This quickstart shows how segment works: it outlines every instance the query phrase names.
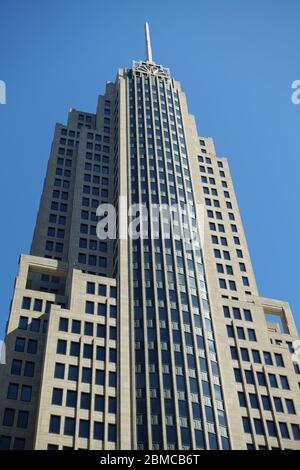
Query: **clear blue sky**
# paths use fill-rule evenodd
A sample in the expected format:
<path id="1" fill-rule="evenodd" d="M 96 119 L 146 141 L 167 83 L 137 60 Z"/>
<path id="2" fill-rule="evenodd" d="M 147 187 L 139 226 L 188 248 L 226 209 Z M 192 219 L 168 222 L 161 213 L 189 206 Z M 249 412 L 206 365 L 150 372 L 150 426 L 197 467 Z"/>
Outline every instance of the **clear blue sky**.
<path id="1" fill-rule="evenodd" d="M 3 333 L 16 272 L 19 253 L 28 253 L 51 144 L 55 122 L 65 122 L 69 107 L 95 112 L 98 94 L 102 94 L 106 80 L 114 80 L 117 68 L 130 65 L 132 59 L 144 58 L 143 22 L 147 19 L 150 23 L 155 61 L 170 67 L 174 77 L 180 81 L 187 95 L 190 110 L 196 117 L 200 134 L 213 136 L 219 156 L 228 156 L 259 288 L 261 294 L 289 300 L 300 327 L 299 298 L 299 243 L 300 107 L 291 103 L 291 83 L 300 77 L 299 56 L 300 30 L 299 26 L 300 4 L 299 0 L 158 0 L 85 0 L 11 0 L 1 3 L 0 56 L 0 78 L 7 84 L 7 105 L 0 105 L 1 204 L 0 323 L 0 338 Z"/>

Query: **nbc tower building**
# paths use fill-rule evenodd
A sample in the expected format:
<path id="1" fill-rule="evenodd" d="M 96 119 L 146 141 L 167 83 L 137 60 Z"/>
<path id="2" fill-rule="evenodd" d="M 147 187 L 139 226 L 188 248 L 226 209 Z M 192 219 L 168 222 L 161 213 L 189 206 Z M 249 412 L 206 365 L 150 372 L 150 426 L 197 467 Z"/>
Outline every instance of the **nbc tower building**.
<path id="1" fill-rule="evenodd" d="M 0 449 L 143 449 L 148 450 L 221 449 L 300 449 L 300 370 L 294 350 L 298 335 L 288 302 L 259 296 L 227 159 L 217 156 L 212 138 L 199 135 L 193 116 L 189 114 L 185 94 L 166 66 L 156 64 L 152 57 L 149 29 L 146 23 L 146 59 L 133 62 L 132 68 L 119 68 L 114 82 L 107 82 L 104 95 L 100 95 L 95 113 L 70 109 L 66 124 L 56 124 L 44 185 L 29 255 L 21 254 L 6 329 L 6 363 L 0 366 Z M 148 236 L 125 236 L 132 218 L 130 207 L 141 207 L 140 227 L 147 220 Z M 165 212 L 151 212 L 150 207 L 179 207 L 179 215 L 171 225 L 169 236 L 164 235 L 169 220 Z M 108 215 L 110 206 L 115 208 L 113 236 L 99 237 L 99 227 L 109 221 Z M 181 235 L 187 229 L 191 235 L 191 241 Z"/>

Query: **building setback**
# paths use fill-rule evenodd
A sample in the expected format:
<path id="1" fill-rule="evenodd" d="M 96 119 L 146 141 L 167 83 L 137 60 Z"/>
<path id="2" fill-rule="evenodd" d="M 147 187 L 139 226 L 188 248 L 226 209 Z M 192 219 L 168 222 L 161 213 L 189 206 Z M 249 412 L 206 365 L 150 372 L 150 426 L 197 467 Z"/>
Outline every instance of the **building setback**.
<path id="1" fill-rule="evenodd" d="M 133 62 L 132 68 L 119 68 L 115 82 L 107 82 L 104 96 L 100 96 L 95 114 L 70 109 L 67 124 L 56 124 L 30 255 L 21 255 L 6 332 L 6 364 L 0 366 L 0 449 L 300 449 L 300 368 L 293 355 L 293 342 L 299 338 L 288 302 L 261 297 L 258 291 L 227 160 L 216 155 L 213 139 L 199 135 L 179 83 L 172 78 L 168 69 L 153 62 L 148 26 L 146 26 L 146 60 Z M 132 204 L 155 205 L 178 205 L 190 218 L 179 217 L 168 238 L 161 237 L 168 220 L 150 213 L 150 237 L 131 239 L 124 236 L 129 220 L 127 208 Z M 98 239 L 96 207 L 107 202 L 117 208 L 117 236 L 112 239 Z M 177 231 L 188 227 L 192 234 L 202 237 L 202 245 L 194 248 Z M 153 224 L 158 226 L 159 237 L 154 236 Z"/>

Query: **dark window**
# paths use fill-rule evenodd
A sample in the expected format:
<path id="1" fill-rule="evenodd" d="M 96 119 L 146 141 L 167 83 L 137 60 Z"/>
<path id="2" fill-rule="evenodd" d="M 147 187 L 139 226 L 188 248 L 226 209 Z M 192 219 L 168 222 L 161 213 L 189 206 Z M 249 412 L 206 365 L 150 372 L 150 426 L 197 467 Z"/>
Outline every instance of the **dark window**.
<path id="1" fill-rule="evenodd" d="M 239 383 L 242 383 L 242 378 L 240 369 L 234 369 L 235 381 Z"/>
<path id="2" fill-rule="evenodd" d="M 257 396 L 254 394 L 250 393 L 249 396 L 251 407 L 255 409 L 259 409 L 259 406 Z"/>
<path id="3" fill-rule="evenodd" d="M 300 440 L 300 428 L 299 424 L 293 424 L 291 425 L 294 439 L 298 441 Z"/>
<path id="4" fill-rule="evenodd" d="M 281 354 L 277 353 L 275 353 L 275 357 L 276 365 L 279 367 L 284 367 L 284 362 Z"/>
<path id="5" fill-rule="evenodd" d="M 78 320 L 73 320 L 72 323 L 72 333 L 76 334 L 80 334 L 81 330 L 81 322 Z"/>
<path id="6" fill-rule="evenodd" d="M 35 376 L 34 375 L 35 364 L 34 362 L 26 361 L 25 363 L 24 372 L 24 376 L 31 377 Z"/>
<path id="7" fill-rule="evenodd" d="M 65 355 L 66 354 L 67 346 L 67 341 L 65 340 L 60 340 L 60 338 L 57 342 L 57 346 L 56 353 L 59 354 Z"/>
<path id="8" fill-rule="evenodd" d="M 89 393 L 86 393 L 82 392 L 81 395 L 81 400 L 80 405 L 81 409 L 84 409 L 89 410 L 90 408 L 90 406 L 91 398 Z"/>
<path id="9" fill-rule="evenodd" d="M 253 361 L 256 363 L 261 363 L 260 354 L 261 353 L 257 350 L 252 350 Z"/>
<path id="10" fill-rule="evenodd" d="M 1 435 L 0 438 L 0 450 L 8 450 L 10 449 L 11 441 L 11 437 L 9 436 Z"/>
<path id="11" fill-rule="evenodd" d="M 32 401 L 31 400 L 32 392 L 32 387 L 27 385 L 22 385 L 21 394 L 21 401 L 28 402 Z"/>
<path id="12" fill-rule="evenodd" d="M 253 372 L 250 370 L 246 370 L 245 373 L 246 378 L 246 382 L 249 384 L 254 384 L 254 379 Z"/>
<path id="13" fill-rule="evenodd" d="M 116 442 L 116 425 L 114 424 L 108 424 L 108 441 L 111 442 Z"/>
<path id="14" fill-rule="evenodd" d="M 70 436 L 74 436 L 75 432 L 75 419 L 73 418 L 67 417 L 65 418 L 64 429 L 64 435 Z"/>
<path id="15" fill-rule="evenodd" d="M 61 363 L 57 363 L 56 362 L 55 367 L 54 377 L 58 379 L 64 379 L 65 364 Z"/>
<path id="16" fill-rule="evenodd" d="M 86 301 L 86 304 L 85 313 L 92 314 L 94 314 L 94 302 Z"/>
<path id="17" fill-rule="evenodd" d="M 10 383 L 8 387 L 7 396 L 8 399 L 11 399 L 16 400 L 18 395 L 18 391 L 19 385 L 14 383 Z"/>
<path id="18" fill-rule="evenodd" d="M 291 438 L 290 437 L 288 429 L 287 424 L 283 422 L 279 422 L 279 425 L 282 438 L 287 439 Z"/>
<path id="19" fill-rule="evenodd" d="M 70 347 L 70 355 L 72 356 L 79 357 L 80 351 L 80 344 L 77 342 L 73 342 L 72 340 Z"/>
<path id="20" fill-rule="evenodd" d="M 239 403 L 241 407 L 246 407 L 246 401 L 244 392 L 238 392 Z"/>
<path id="21" fill-rule="evenodd" d="M 257 372 L 257 379 L 260 386 L 266 386 L 266 380 L 264 375 L 265 374 L 261 372 Z"/>
<path id="22" fill-rule="evenodd" d="M 16 450 L 24 450 L 25 448 L 25 439 L 23 438 L 15 438 L 14 441 L 13 449 Z"/>
<path id="23" fill-rule="evenodd" d="M 273 437 L 277 437 L 277 433 L 274 421 L 268 420 L 267 419 L 267 424 L 268 432 L 269 436 Z"/>
<path id="24" fill-rule="evenodd" d="M 251 433 L 251 430 L 249 418 L 245 417 L 242 418 L 244 431 L 246 433 Z"/>
<path id="25" fill-rule="evenodd" d="M 78 379 L 78 366 L 73 365 L 69 365 L 68 376 L 68 380 L 77 381 Z"/>
<path id="26" fill-rule="evenodd" d="M 30 308 L 31 302 L 31 298 L 27 297 L 23 297 L 22 304 L 22 308 L 25 309 L 29 310 Z"/>
<path id="27" fill-rule="evenodd" d="M 262 421 L 259 419 L 255 418 L 254 421 L 255 430 L 257 435 L 264 435 L 263 427 L 262 425 Z"/>
<path id="28" fill-rule="evenodd" d="M 51 415 L 50 418 L 49 429 L 49 433 L 60 434 L 60 429 L 61 417 L 56 415 Z"/>
<path id="29" fill-rule="evenodd" d="M 99 284 L 98 290 L 98 294 L 101 296 L 106 296 L 106 285 L 102 284 Z"/>
<path id="30" fill-rule="evenodd" d="M 270 373 L 268 374 L 269 378 L 270 386 L 274 388 L 278 388 L 277 378 L 276 378 L 275 374 L 270 374 Z"/>
<path id="31" fill-rule="evenodd" d="M 17 422 L 17 426 L 18 428 L 22 428 L 26 429 L 28 426 L 28 419 L 29 415 L 28 411 L 26 411 L 20 410 L 18 414 Z"/>
<path id="32" fill-rule="evenodd" d="M 285 376 L 280 375 L 280 380 L 282 389 L 287 390 L 291 389 L 290 388 L 289 385 L 288 378 Z"/>
<path id="33" fill-rule="evenodd" d="M 88 420 L 85 420 L 81 419 L 79 423 L 79 437 L 85 438 L 89 438 L 89 426 L 90 424 Z"/>
<path id="34" fill-rule="evenodd" d="M 84 327 L 84 334 L 88 336 L 93 336 L 93 323 L 89 322 L 85 322 Z"/>
<path id="35" fill-rule="evenodd" d="M 296 414 L 294 403 L 292 399 L 285 399 L 287 410 L 289 414 Z"/>
<path id="36" fill-rule="evenodd" d="M 82 372 L 82 382 L 85 383 L 91 383 L 91 379 L 92 375 L 91 370 L 90 368 L 83 367 Z"/>
<path id="37" fill-rule="evenodd" d="M 3 421 L 3 425 L 6 426 L 13 426 L 14 423 L 15 411 L 14 409 L 7 408 L 4 410 Z"/>
<path id="38" fill-rule="evenodd" d="M 104 437 L 104 423 L 100 422 L 94 422 L 94 439 L 102 441 Z"/>
<path id="39" fill-rule="evenodd" d="M 280 397 L 274 397 L 274 402 L 276 411 L 278 412 L 282 412 L 284 411 L 283 408 L 282 402 Z"/>
<path id="40" fill-rule="evenodd" d="M 77 392 L 72 390 L 67 390 L 66 405 L 68 407 L 76 407 L 77 397 Z"/>
<path id="41" fill-rule="evenodd" d="M 35 299 L 34 302 L 34 310 L 40 312 L 42 311 L 43 302 L 42 299 Z"/>
<path id="42" fill-rule="evenodd" d="M 38 344 L 37 340 L 29 339 L 28 341 L 27 348 L 27 352 L 31 354 L 36 354 L 37 352 L 37 348 Z"/>
<path id="43" fill-rule="evenodd" d="M 16 338 L 15 347 L 15 351 L 20 352 L 24 352 L 25 344 L 25 339 L 23 338 L 18 337 Z"/>
<path id="44" fill-rule="evenodd" d="M 271 353 L 269 352 L 264 351 L 263 353 L 264 357 L 265 364 L 268 365 L 273 365 Z"/>
<path id="45" fill-rule="evenodd" d="M 104 396 L 102 395 L 95 395 L 95 400 L 94 405 L 95 411 L 103 412 L 104 410 Z"/>
<path id="46" fill-rule="evenodd" d="M 262 395 L 261 397 L 264 410 L 271 411 L 271 403 L 270 398 L 266 395 Z"/>
<path id="47" fill-rule="evenodd" d="M 91 294 L 95 294 L 95 284 L 91 282 L 87 282 L 87 293 Z"/>
<path id="48" fill-rule="evenodd" d="M 93 355 L 93 346 L 89 344 L 84 344 L 83 353 L 83 357 L 87 359 L 91 359 Z"/>
<path id="49" fill-rule="evenodd" d="M 66 318 L 60 318 L 59 323 L 59 331 L 68 332 L 68 319 Z"/>
<path id="50" fill-rule="evenodd" d="M 116 413 L 116 409 L 117 405 L 116 398 L 114 397 L 109 397 L 109 410 L 108 408 L 109 413 L 113 413 L 114 414 Z"/>
<path id="51" fill-rule="evenodd" d="M 52 394 L 52 404 L 55 405 L 62 405 L 63 389 L 58 388 L 54 388 Z"/>
<path id="52" fill-rule="evenodd" d="M 22 363 L 22 361 L 21 360 L 13 359 L 11 369 L 11 374 L 14 375 L 21 375 Z"/>
<path id="53" fill-rule="evenodd" d="M 28 317 L 21 316 L 19 319 L 19 329 L 26 330 L 27 330 L 28 326 Z"/>

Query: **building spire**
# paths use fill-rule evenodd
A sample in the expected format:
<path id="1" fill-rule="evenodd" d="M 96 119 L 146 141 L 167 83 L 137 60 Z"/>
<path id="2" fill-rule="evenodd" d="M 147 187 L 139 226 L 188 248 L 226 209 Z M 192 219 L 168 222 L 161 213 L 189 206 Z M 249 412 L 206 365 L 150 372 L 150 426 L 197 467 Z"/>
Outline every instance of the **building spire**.
<path id="1" fill-rule="evenodd" d="M 152 52 L 150 35 L 149 26 L 148 22 L 145 22 L 145 30 L 146 48 L 146 59 L 148 62 L 152 62 Z"/>

